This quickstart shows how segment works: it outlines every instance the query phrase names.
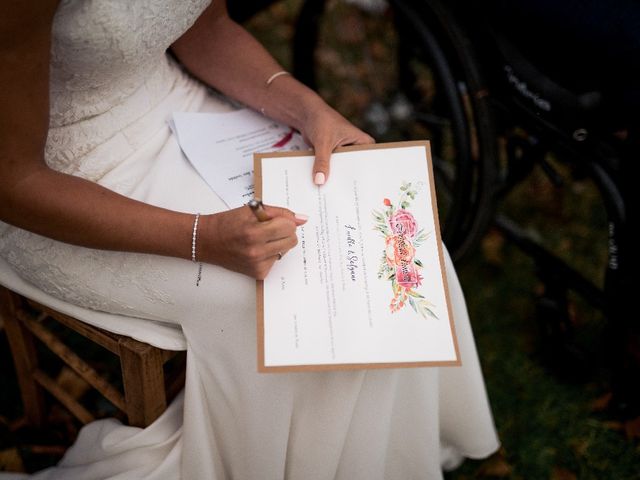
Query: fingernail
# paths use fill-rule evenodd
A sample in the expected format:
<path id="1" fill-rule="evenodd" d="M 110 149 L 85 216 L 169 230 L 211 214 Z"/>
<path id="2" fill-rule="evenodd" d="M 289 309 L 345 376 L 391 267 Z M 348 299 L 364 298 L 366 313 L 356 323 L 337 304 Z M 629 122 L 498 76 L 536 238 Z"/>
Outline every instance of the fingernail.
<path id="1" fill-rule="evenodd" d="M 307 221 L 309 217 L 308 216 L 308 215 L 297 213 L 295 214 L 295 218 L 301 221 Z"/>
<path id="2" fill-rule="evenodd" d="M 314 177 L 314 183 L 317 185 L 323 185 L 325 182 L 326 178 L 324 173 L 322 172 L 317 172 Z"/>

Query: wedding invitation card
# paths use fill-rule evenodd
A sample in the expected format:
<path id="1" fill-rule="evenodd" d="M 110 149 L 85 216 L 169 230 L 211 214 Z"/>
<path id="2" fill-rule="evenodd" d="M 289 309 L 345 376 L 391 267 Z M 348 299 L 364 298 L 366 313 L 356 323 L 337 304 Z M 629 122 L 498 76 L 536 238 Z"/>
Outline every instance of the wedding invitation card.
<path id="1" fill-rule="evenodd" d="M 258 341 L 258 368 L 260 372 L 437 366 L 458 366 L 460 362 L 446 279 L 429 146 L 429 142 L 402 142 L 340 148 L 332 155 L 330 176 L 326 184 L 319 187 L 312 183 L 313 153 L 303 152 L 254 154 L 255 191 L 266 205 L 281 206 L 309 216 L 308 222 L 297 229 L 299 244 L 274 265 L 267 278 L 257 283 Z"/>

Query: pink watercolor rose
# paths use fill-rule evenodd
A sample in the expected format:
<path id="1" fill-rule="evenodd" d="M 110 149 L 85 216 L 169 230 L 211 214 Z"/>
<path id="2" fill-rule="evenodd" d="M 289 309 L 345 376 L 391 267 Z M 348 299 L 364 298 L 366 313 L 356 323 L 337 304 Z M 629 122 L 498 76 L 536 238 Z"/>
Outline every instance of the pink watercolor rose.
<path id="1" fill-rule="evenodd" d="M 399 285 L 405 289 L 409 289 L 417 287 L 421 285 L 422 277 L 419 273 L 418 270 L 414 264 L 404 264 L 396 267 L 396 280 Z"/>
<path id="2" fill-rule="evenodd" d="M 393 214 L 389 220 L 392 232 L 396 234 L 402 234 L 409 238 L 413 238 L 415 236 L 417 229 L 417 225 L 414 217 L 408 210 L 400 209 Z"/>
<path id="3" fill-rule="evenodd" d="M 393 266 L 412 263 L 415 255 L 415 249 L 409 240 L 403 235 L 390 235 L 386 237 L 385 243 L 386 249 L 385 247 L 386 258 L 388 265 Z"/>

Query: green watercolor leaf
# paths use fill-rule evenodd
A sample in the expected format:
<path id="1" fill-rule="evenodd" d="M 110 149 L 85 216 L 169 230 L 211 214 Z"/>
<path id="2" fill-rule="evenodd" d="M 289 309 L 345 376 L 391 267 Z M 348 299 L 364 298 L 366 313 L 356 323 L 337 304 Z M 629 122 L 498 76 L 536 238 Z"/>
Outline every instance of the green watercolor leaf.
<path id="1" fill-rule="evenodd" d="M 414 301 L 413 298 L 409 297 L 409 303 L 412 308 L 413 309 L 415 313 L 419 313 L 416 306 Z"/>

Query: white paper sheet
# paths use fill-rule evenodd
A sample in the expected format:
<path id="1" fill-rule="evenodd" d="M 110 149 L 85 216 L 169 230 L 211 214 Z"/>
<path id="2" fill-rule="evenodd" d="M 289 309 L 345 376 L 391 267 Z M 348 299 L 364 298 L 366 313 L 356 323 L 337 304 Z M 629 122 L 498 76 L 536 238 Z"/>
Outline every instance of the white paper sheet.
<path id="1" fill-rule="evenodd" d="M 233 112 L 217 113 L 197 113 L 175 112 L 169 125 L 176 136 L 183 152 L 202 177 L 230 208 L 241 207 L 254 197 L 253 164 L 253 153 L 260 152 L 302 150 L 308 149 L 301 136 L 292 129 L 248 109 L 241 109 Z"/>
<path id="2" fill-rule="evenodd" d="M 407 146 L 397 148 L 382 148 L 333 154 L 330 179 L 326 185 L 317 188 L 311 181 L 312 156 L 294 156 L 262 159 L 262 197 L 266 203 L 286 207 L 294 211 L 309 215 L 309 221 L 298 229 L 299 244 L 275 264 L 264 283 L 264 368 L 275 367 L 432 362 L 443 364 L 456 364 L 458 357 L 445 284 L 444 266 L 436 226 L 425 146 Z"/>

